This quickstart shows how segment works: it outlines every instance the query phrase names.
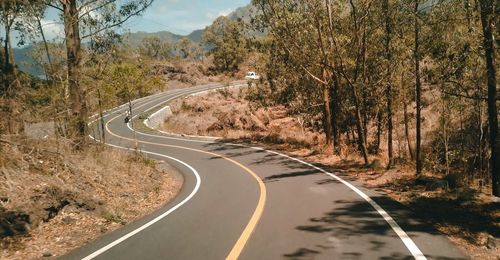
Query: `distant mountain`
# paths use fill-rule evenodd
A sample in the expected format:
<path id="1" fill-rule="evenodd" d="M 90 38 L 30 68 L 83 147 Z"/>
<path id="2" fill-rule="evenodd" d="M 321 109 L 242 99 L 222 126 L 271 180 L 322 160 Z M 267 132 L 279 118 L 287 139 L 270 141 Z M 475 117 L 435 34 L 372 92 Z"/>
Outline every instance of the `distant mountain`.
<path id="1" fill-rule="evenodd" d="M 143 39 L 147 37 L 158 37 L 163 41 L 168 42 L 173 45 L 177 43 L 181 39 L 185 37 L 196 43 L 202 43 L 202 36 L 206 29 L 207 28 L 196 30 L 185 36 L 172 33 L 167 31 L 163 31 L 151 33 L 147 32 L 140 32 L 128 33 L 123 36 L 124 43 L 128 44 L 133 47 L 139 47 Z M 14 58 L 19 69 L 32 75 L 40 77 L 43 77 L 43 70 L 40 66 L 36 65 L 34 61 L 30 56 L 30 53 L 33 47 L 29 46 L 24 48 L 14 48 Z M 258 13 L 258 9 L 250 4 L 246 6 L 238 8 L 227 16 L 229 19 L 236 20 L 240 19 L 246 23 L 250 23 L 252 18 Z M 256 35 L 256 33 L 249 33 L 252 35 Z"/>
<path id="2" fill-rule="evenodd" d="M 169 42 L 171 44 L 175 44 L 181 39 L 185 37 L 196 43 L 202 43 L 202 36 L 206 29 L 202 29 L 196 30 L 189 34 L 184 36 L 176 34 L 166 31 L 154 32 L 155 33 L 141 32 L 129 33 L 124 36 L 124 42 L 129 44 L 135 47 L 139 46 L 144 38 L 149 37 L 159 37 L 163 41 Z M 239 8 L 234 11 L 227 16 L 229 19 L 236 20 L 240 19 L 246 23 L 250 23 L 253 16 L 258 13 L 258 9 L 250 4 Z"/>
<path id="3" fill-rule="evenodd" d="M 253 17 L 254 17 L 260 13 L 260 10 L 255 6 L 251 4 L 249 4 L 246 6 L 238 8 L 227 16 L 229 19 L 236 20 L 240 19 L 244 22 L 246 23 L 250 23 Z"/>
<path id="4" fill-rule="evenodd" d="M 172 33 L 167 31 L 163 31 L 151 33 L 147 32 L 142 32 L 128 33 L 124 35 L 123 40 L 124 38 L 124 43 L 129 44 L 133 47 L 137 47 L 141 45 L 143 39 L 150 37 L 157 37 L 161 39 L 159 40 L 165 41 L 173 45 L 183 38 L 187 38 L 196 43 L 201 43 L 203 33 L 205 29 L 196 30 L 189 34 L 184 36 Z"/>
<path id="5" fill-rule="evenodd" d="M 43 68 L 36 64 L 31 56 L 31 52 L 33 51 L 33 46 L 26 46 L 28 47 L 20 48 L 14 48 L 13 52 L 14 54 L 14 60 L 17 67 L 22 71 L 34 76 L 39 77 L 45 77 L 44 73 Z"/>
<path id="6" fill-rule="evenodd" d="M 150 33 L 148 32 L 142 32 L 128 33 L 123 36 L 123 39 L 125 43 L 129 44 L 134 47 L 136 47 L 141 45 L 143 39 L 150 37 L 158 37 L 161 41 L 165 41 L 174 44 L 182 38 L 184 37 L 167 31 L 161 31 L 159 32 Z"/>
<path id="7" fill-rule="evenodd" d="M 201 30 L 196 30 L 194 31 L 190 34 L 186 36 L 189 39 L 196 43 L 201 43 L 202 39 L 202 36 L 205 30 L 206 29 L 199 29 Z"/>

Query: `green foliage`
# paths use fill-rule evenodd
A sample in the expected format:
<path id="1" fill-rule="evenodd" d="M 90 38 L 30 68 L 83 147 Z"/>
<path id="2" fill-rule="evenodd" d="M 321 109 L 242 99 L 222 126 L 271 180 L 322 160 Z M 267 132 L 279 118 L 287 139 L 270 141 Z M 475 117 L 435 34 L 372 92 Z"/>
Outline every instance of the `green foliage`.
<path id="1" fill-rule="evenodd" d="M 139 48 L 141 54 L 149 58 L 157 60 L 165 60 L 171 57 L 172 51 L 172 47 L 168 42 L 164 41 L 162 41 L 159 37 L 153 36 L 151 37 L 147 37 L 142 40 L 142 44 Z"/>
<path id="2" fill-rule="evenodd" d="M 154 89 L 157 89 L 163 85 L 160 78 L 148 74 L 148 70 L 130 62 L 123 62 L 121 63 L 113 64 L 106 70 L 104 78 L 104 87 L 106 94 L 118 97 L 122 103 L 127 102 L 136 98 L 143 97 L 151 94 Z"/>
<path id="3" fill-rule="evenodd" d="M 175 48 L 181 58 L 186 59 L 197 59 L 202 55 L 202 51 L 200 46 L 188 38 L 184 37 L 178 41 Z"/>
<path id="4" fill-rule="evenodd" d="M 222 16 L 215 20 L 213 24 L 207 28 L 203 35 L 203 40 L 211 49 L 210 53 L 213 55 L 215 69 L 220 72 L 231 72 L 236 71 L 247 55 L 249 50 L 247 41 L 244 35 L 244 27 L 242 21 L 233 21 L 226 17 Z"/>
<path id="5" fill-rule="evenodd" d="M 266 83 L 249 89 L 248 98 L 263 104 L 283 104 L 293 113 L 305 115 L 311 119 L 323 114 L 323 126 L 326 122 L 324 90 L 328 89 L 331 98 L 332 112 L 332 123 L 340 134 L 342 144 L 353 140 L 351 136 L 360 139 L 361 127 L 367 134 L 367 142 L 375 153 L 386 151 L 379 140 L 387 134 L 389 100 L 394 122 L 394 132 L 398 142 L 397 157 L 405 157 L 407 146 L 413 146 L 414 127 L 411 118 L 406 123 L 403 116 L 412 117 L 415 106 L 415 59 L 414 55 L 415 37 L 415 16 L 420 29 L 420 73 L 424 88 L 422 104 L 425 118 L 423 126 L 425 167 L 435 172 L 457 171 L 468 176 L 483 176 L 487 168 L 488 155 L 486 101 L 487 96 L 483 42 L 478 1 L 423 1 L 415 14 L 414 9 L 415 0 L 395 1 L 344 0 L 340 1 L 254 0 L 253 4 L 261 9 L 261 13 L 253 23 L 257 30 L 268 32 L 266 37 L 255 42 L 258 50 L 265 55 Z M 404 131 L 404 123 L 409 127 L 408 135 Z"/>

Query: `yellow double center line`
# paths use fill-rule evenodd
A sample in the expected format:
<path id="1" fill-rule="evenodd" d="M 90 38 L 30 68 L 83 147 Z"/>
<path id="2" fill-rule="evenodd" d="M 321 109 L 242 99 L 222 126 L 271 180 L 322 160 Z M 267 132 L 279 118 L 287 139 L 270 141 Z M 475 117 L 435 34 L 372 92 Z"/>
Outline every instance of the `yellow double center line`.
<path id="1" fill-rule="evenodd" d="M 136 141 L 140 143 L 153 145 L 157 146 L 174 148 L 181 149 L 207 154 L 212 156 L 219 157 L 232 163 L 241 168 L 256 180 L 259 186 L 260 192 L 259 199 L 256 207 L 253 214 L 245 228 L 241 234 L 239 238 L 226 258 L 231 260 L 238 259 L 261 217 L 263 212 L 266 200 L 266 188 L 264 183 L 260 177 L 257 174 L 247 167 L 236 161 L 230 158 L 216 153 L 180 146 L 157 143 L 150 142 L 139 140 Z M 109 133 L 111 135 L 118 138 L 130 141 L 135 142 L 136 140 L 118 135 L 112 132 L 109 128 L 109 123 L 121 116 L 122 115 L 118 115 L 107 122 L 105 126 L 106 129 Z"/>

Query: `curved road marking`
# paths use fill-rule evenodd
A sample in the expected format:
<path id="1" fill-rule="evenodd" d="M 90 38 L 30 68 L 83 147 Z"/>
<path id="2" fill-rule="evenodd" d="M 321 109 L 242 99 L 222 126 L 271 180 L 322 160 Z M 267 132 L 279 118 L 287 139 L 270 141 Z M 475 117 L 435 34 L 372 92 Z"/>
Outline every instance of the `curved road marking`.
<path id="1" fill-rule="evenodd" d="M 105 246 L 84 258 L 82 260 L 88 260 L 93 259 L 98 256 L 131 237 L 142 231 L 161 220 L 191 200 L 198 191 L 200 187 L 201 183 L 201 178 L 198 173 L 193 167 L 186 163 L 178 159 L 165 155 L 157 153 L 146 151 L 141 151 L 144 153 L 154 155 L 175 161 L 185 166 L 195 175 L 196 179 L 196 184 L 194 190 L 182 201 L 164 213 L 152 220 L 138 228 L 117 239 Z M 117 148 L 127 150 L 131 149 L 111 144 L 106 145 Z M 95 140 L 92 136 L 91 138 Z"/>
<path id="2" fill-rule="evenodd" d="M 318 170 L 342 183 L 355 192 L 372 206 L 382 217 L 389 225 L 402 241 L 415 259 L 422 260 L 427 260 L 425 256 L 414 242 L 392 217 L 378 204 L 366 194 L 350 183 L 344 180 L 336 175 L 316 166 L 299 159 L 277 152 L 260 147 L 254 147 L 241 144 L 229 143 L 225 143 L 225 144 L 249 148 L 251 149 L 260 150 L 293 160 Z M 154 135 L 141 132 L 131 128 L 130 124 L 127 125 L 129 129 L 141 135 L 166 139 L 200 143 L 217 143 L 212 141 L 196 140 L 178 138 L 160 135 Z M 184 95 L 177 95 L 161 103 L 163 104 L 171 100 Z M 152 100 L 138 106 L 142 107 L 156 101 L 157 100 Z M 147 111 L 149 111 L 159 106 L 159 105 L 148 109 Z M 114 120 L 120 116 L 120 114 L 108 122 Z M 109 128 L 106 129 L 111 133 Z M 178 147 L 180 148 L 187 149 L 184 147 Z M 153 143 L 155 145 L 159 144 Z"/>
<path id="3" fill-rule="evenodd" d="M 248 223 L 235 244 L 228 255 L 226 259 L 237 259 L 245 246 L 258 223 L 262 215 L 267 197 L 265 184 L 262 180 L 257 174 L 247 167 L 236 161 L 228 157 L 215 153 L 191 148 L 179 146 L 155 143 L 146 141 L 136 140 L 118 135 L 112 132 L 109 128 L 109 123 L 117 119 L 122 115 L 118 115 L 111 119 L 106 123 L 105 127 L 108 133 L 120 139 L 146 144 L 158 146 L 174 148 L 192 151 L 202 153 L 221 158 L 230 162 L 243 169 L 254 178 L 257 182 L 259 186 L 260 193 L 258 202 L 256 207 Z M 111 245 L 108 249 L 114 246 L 115 245 Z M 129 237 L 119 241 L 121 242 Z M 136 232 L 137 233 L 143 229 Z"/>
<path id="4" fill-rule="evenodd" d="M 270 153 L 301 163 L 319 171 L 335 179 L 345 185 L 356 193 L 374 208 L 377 212 L 388 224 L 401 240 L 416 260 L 425 260 L 427 259 L 423 253 L 409 236 L 389 214 L 377 203 L 365 193 L 347 181 L 336 175 L 302 160 L 278 152 L 259 147 L 247 146 L 247 145 L 231 143 L 225 143 L 225 144 L 249 148 L 251 149 L 263 151 Z M 141 135 L 166 139 L 200 143 L 218 143 L 213 141 L 195 140 L 156 135 L 149 134 L 138 131 L 131 128 L 130 124 L 127 125 L 129 129 Z M 161 103 L 166 103 L 180 96 L 178 95 L 168 99 Z M 159 106 L 155 106 L 147 110 L 148 111 Z M 153 102 L 152 101 L 142 105 L 143 106 Z"/>

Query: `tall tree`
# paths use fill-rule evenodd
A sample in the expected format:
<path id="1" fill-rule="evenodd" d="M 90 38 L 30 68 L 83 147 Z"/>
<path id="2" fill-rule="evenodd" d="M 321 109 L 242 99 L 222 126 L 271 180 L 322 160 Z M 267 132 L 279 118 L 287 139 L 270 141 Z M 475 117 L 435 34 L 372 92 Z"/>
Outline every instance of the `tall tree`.
<path id="1" fill-rule="evenodd" d="M 493 195 L 500 197 L 500 147 L 498 119 L 497 98 L 496 66 L 495 61 L 495 48 L 493 38 L 493 30 L 496 17 L 494 12 L 494 1 L 486 0 L 480 0 L 480 12 L 483 35 L 483 39 L 484 53 L 486 62 L 488 94 L 488 118 L 490 134 L 491 160 L 492 191 Z"/>
<path id="2" fill-rule="evenodd" d="M 420 40 L 419 36 L 420 32 L 419 11 L 419 0 L 414 0 L 414 55 L 414 59 L 415 71 L 414 69 L 415 77 L 415 88 L 416 118 L 416 175 L 419 176 L 421 175 L 423 166 L 422 163 L 422 158 L 421 135 L 421 121 L 422 123 L 421 114 L 422 105 L 421 102 L 421 92 L 420 65 Z"/>
<path id="3" fill-rule="evenodd" d="M 179 53 L 183 59 L 191 59 L 198 58 L 198 57 L 201 53 L 201 51 L 198 45 L 193 42 L 193 41 L 186 37 L 183 37 L 176 45 L 176 49 Z"/>
<path id="4" fill-rule="evenodd" d="M 87 124 L 88 110 L 86 98 L 86 88 L 81 83 L 82 49 L 81 40 L 97 34 L 105 32 L 122 24 L 132 17 L 138 15 L 148 7 L 150 6 L 153 0 L 129 0 L 125 1 L 111 0 L 85 0 L 81 1 L 75 0 L 46 1 L 47 5 L 61 12 L 64 23 L 65 40 L 67 57 L 67 69 L 69 90 L 70 108 L 71 112 L 69 126 L 69 134 L 74 143 L 76 148 L 82 148 L 87 142 L 88 129 Z M 93 16 L 96 21 L 99 20 L 100 27 L 98 29 L 88 32 L 84 29 L 82 21 L 90 16 Z"/>
<path id="5" fill-rule="evenodd" d="M 389 0 L 383 0 L 383 11 L 385 19 L 385 35 L 384 46 L 386 62 L 386 93 L 387 109 L 388 141 L 387 139 L 388 147 L 388 159 L 387 168 L 391 168 L 393 165 L 393 114 L 392 105 L 393 101 L 392 78 L 392 67 L 393 69 L 392 58 L 391 42 L 392 34 L 392 25 L 390 8 L 389 4 Z"/>
<path id="6" fill-rule="evenodd" d="M 18 72 L 15 65 L 14 56 L 11 39 L 11 34 L 14 27 L 17 27 L 19 18 L 29 4 L 28 2 L 17 0 L 6 0 L 1 1 L 0 18 L 0 24 L 2 24 L 5 34 L 3 40 L 3 63 L 1 67 L 2 86 L 0 86 L 0 96 L 6 99 L 6 105 L 5 109 L 7 112 L 7 132 L 14 134 L 19 133 L 23 131 L 23 123 L 20 117 L 20 104 L 15 101 L 20 87 Z"/>
<path id="7" fill-rule="evenodd" d="M 158 60 L 163 60 L 168 59 L 171 55 L 172 50 L 172 46 L 167 42 L 166 41 L 162 41 L 159 37 L 155 36 L 154 36 L 143 38 L 140 48 L 141 55 L 142 54 L 150 58 Z"/>
<path id="8" fill-rule="evenodd" d="M 215 20 L 213 24 L 207 28 L 203 34 L 203 40 L 211 49 L 210 53 L 213 55 L 215 68 L 221 72 L 232 72 L 238 69 L 238 67 L 243 61 L 248 54 L 247 41 L 243 33 L 243 23 L 240 21 L 233 21 L 223 15 Z"/>

